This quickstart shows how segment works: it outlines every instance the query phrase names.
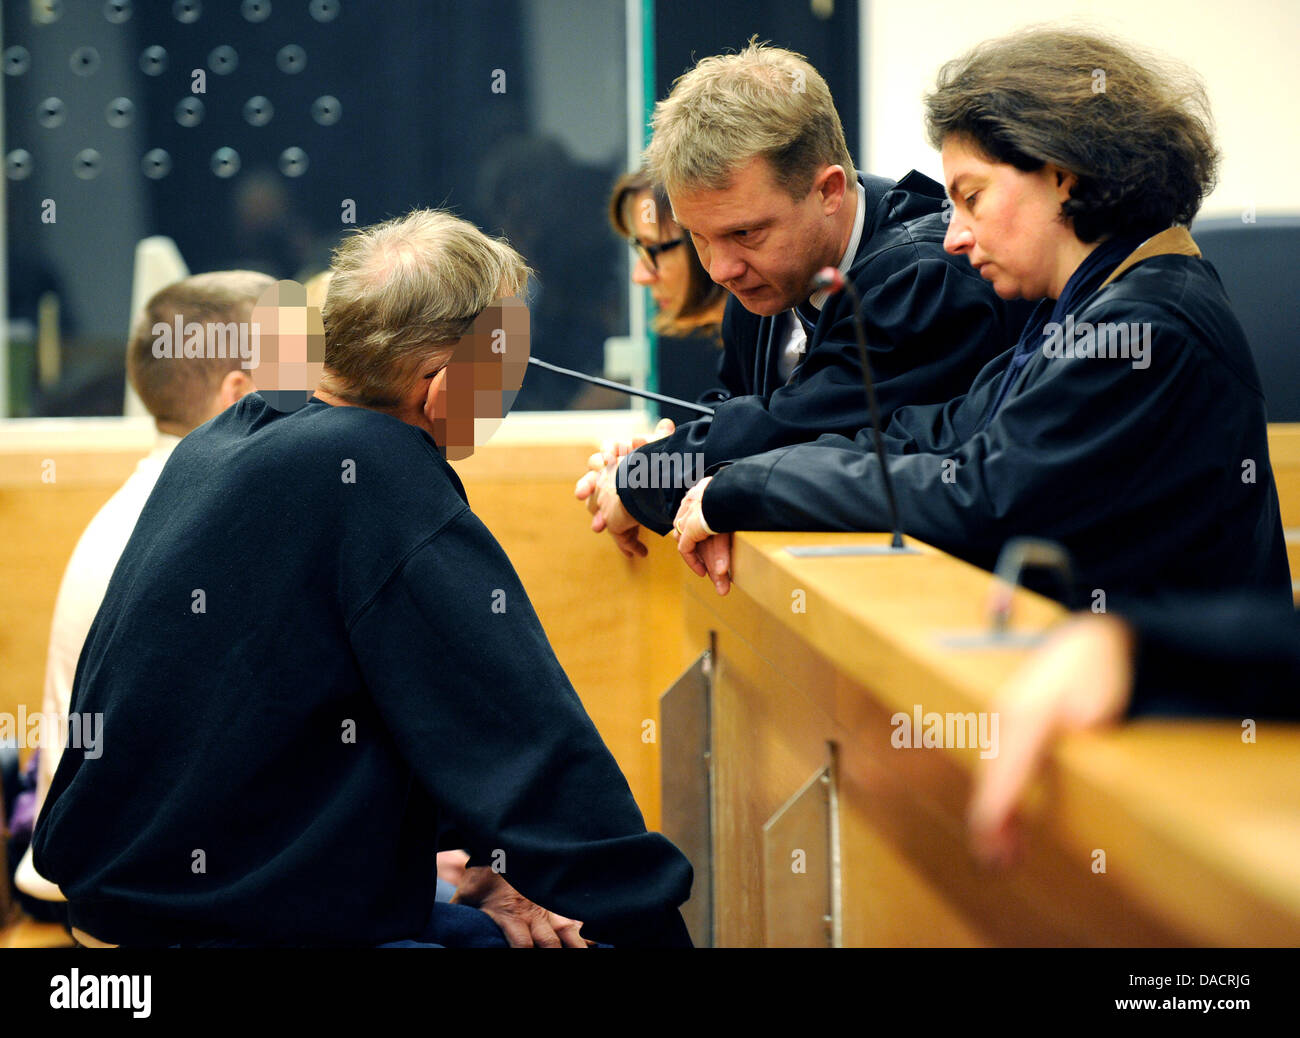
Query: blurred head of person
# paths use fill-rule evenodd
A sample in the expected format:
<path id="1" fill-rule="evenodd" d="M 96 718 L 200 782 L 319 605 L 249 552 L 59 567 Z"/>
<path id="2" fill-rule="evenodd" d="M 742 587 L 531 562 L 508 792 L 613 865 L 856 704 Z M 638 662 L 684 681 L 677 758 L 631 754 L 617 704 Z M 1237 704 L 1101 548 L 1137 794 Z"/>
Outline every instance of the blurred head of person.
<path id="1" fill-rule="evenodd" d="M 651 323 L 658 334 L 679 337 L 702 333 L 720 340 L 721 321 L 728 293 L 712 280 L 701 264 L 690 237 L 674 222 L 667 194 L 643 170 L 622 175 L 615 183 L 609 202 L 610 221 L 615 230 L 629 241 L 635 253 L 632 280 L 650 291 L 658 312 Z"/>
<path id="2" fill-rule="evenodd" d="M 304 284 L 307 306 L 322 310 L 328 289 L 329 282 L 332 276 L 332 271 L 327 269 L 316 273 L 309 278 Z"/>
<path id="3" fill-rule="evenodd" d="M 668 97 L 656 104 L 646 162 L 650 175 L 665 187 L 676 223 L 690 234 L 709 277 L 732 293 L 753 314 L 774 315 L 808 298 L 810 281 L 817 269 L 838 264 L 852 233 L 856 171 L 825 79 L 800 55 L 752 40 L 740 53 L 707 57 L 676 81 Z"/>
<path id="4" fill-rule="evenodd" d="M 127 372 L 130 382 L 162 432 L 183 436 L 216 415 L 256 388 L 249 370 L 247 350 L 241 355 L 239 344 L 247 346 L 253 309 L 260 295 L 275 283 L 271 277 L 254 271 L 234 270 L 196 274 L 165 287 L 150 298 L 134 329 L 127 349 Z M 198 330 L 187 351 L 184 331 Z M 172 342 L 177 327 L 183 330 L 179 341 Z"/>
<path id="5" fill-rule="evenodd" d="M 306 405 L 318 383 L 323 370 L 324 350 L 324 330 L 319 306 L 310 306 L 307 287 L 293 280 L 280 280 L 263 293 L 253 311 L 253 320 L 259 331 L 259 362 L 254 372 L 259 394 L 273 409 L 290 413 Z"/>
<path id="6" fill-rule="evenodd" d="M 526 369 L 528 344 L 527 311 L 516 298 L 524 295 L 529 271 L 521 256 L 503 239 L 490 237 L 468 222 L 441 210 L 415 210 L 406 216 L 354 231 L 335 249 L 324 307 L 325 359 L 317 394 L 330 401 L 384 412 L 427 431 L 449 459 L 468 456 L 475 445 L 476 417 L 494 429 L 513 401 Z M 491 328 L 479 320 L 487 312 Z"/>
<path id="7" fill-rule="evenodd" d="M 945 243 L 949 253 L 964 254 L 1002 298 L 1058 298 L 1071 274 L 1098 243 L 1117 235 L 1152 236 L 1174 225 L 1189 225 L 1215 182 L 1218 159 L 1205 89 L 1192 71 L 1103 36 L 1078 30 L 1035 28 L 986 42 L 942 67 L 935 89 L 925 99 L 926 125 L 931 144 L 942 151 L 945 179 L 953 209 Z"/>

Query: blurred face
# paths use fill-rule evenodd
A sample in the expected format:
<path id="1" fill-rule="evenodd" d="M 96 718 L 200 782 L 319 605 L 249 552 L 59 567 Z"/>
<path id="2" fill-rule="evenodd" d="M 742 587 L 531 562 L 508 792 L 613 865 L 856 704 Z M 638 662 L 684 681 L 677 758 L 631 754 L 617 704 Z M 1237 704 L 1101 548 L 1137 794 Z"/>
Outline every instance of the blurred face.
<path id="1" fill-rule="evenodd" d="M 952 210 L 944 245 L 949 254 L 965 255 L 980 275 L 991 282 L 997 294 L 1004 299 L 1058 298 L 1067 280 L 1094 245 L 1081 243 L 1059 212 L 1077 178 L 1050 164 L 1034 172 L 1024 172 L 1009 164 L 991 160 L 968 138 L 948 137 L 943 144 L 942 159 Z"/>
<path id="2" fill-rule="evenodd" d="M 433 348 L 421 362 L 412 366 L 396 406 L 386 412 L 429 433 L 449 462 L 467 458 L 499 428 L 517 396 L 527 370 L 530 351 L 530 315 L 522 299 L 505 296 L 482 312 L 466 335 L 452 345 Z"/>
<path id="3" fill-rule="evenodd" d="M 260 355 L 250 374 L 270 406 L 284 413 L 303 407 L 319 383 L 324 367 L 324 328 L 320 308 L 308 305 L 304 286 L 294 281 L 282 280 L 269 287 L 257 300 L 250 317 L 250 330 L 257 328 Z"/>
<path id="4" fill-rule="evenodd" d="M 476 318 L 471 328 L 456 342 L 431 345 L 427 352 L 411 361 L 394 389 L 395 403 L 371 408 L 427 431 L 448 461 L 466 459 L 499 428 L 517 396 L 527 371 L 530 352 L 530 315 L 522 298 L 503 295 Z M 334 383 L 337 375 L 326 370 L 314 395 L 331 406 L 371 406 L 352 404 L 340 394 L 346 391 Z"/>
<path id="5" fill-rule="evenodd" d="M 435 379 L 426 398 L 425 416 L 431 423 L 430 433 L 448 461 L 463 460 L 486 442 L 502 424 L 524 382 L 530 351 L 530 316 L 522 298 L 505 297 L 483 311 L 456 347 L 451 359 Z"/>
<path id="6" fill-rule="evenodd" d="M 749 311 L 761 315 L 775 315 L 809 298 L 809 281 L 820 268 L 838 263 L 851 231 L 841 210 L 846 198 L 847 181 L 842 166 L 826 166 L 815 176 L 809 192 L 797 201 L 774 181 L 768 161 L 757 157 L 739 169 L 726 189 L 683 191 L 671 197 L 677 223 L 691 235 L 701 261 L 712 280 L 730 290 Z"/>
<path id="7" fill-rule="evenodd" d="M 647 191 L 630 195 L 626 203 L 625 224 L 631 232 L 631 244 L 649 248 L 653 253 L 653 266 L 641 250 L 637 248 L 632 273 L 633 282 L 649 289 L 659 311 L 675 316 L 679 313 L 685 301 L 689 285 L 689 256 L 686 250 L 692 247 L 669 213 L 659 212 L 652 193 Z M 653 247 L 673 242 L 679 243 L 658 251 Z"/>

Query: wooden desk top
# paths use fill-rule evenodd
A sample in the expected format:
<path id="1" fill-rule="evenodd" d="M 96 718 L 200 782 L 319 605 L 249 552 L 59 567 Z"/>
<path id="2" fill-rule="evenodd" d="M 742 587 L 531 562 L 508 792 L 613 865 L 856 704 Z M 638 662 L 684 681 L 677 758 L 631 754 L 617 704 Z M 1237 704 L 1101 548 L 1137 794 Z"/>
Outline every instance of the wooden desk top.
<path id="1" fill-rule="evenodd" d="M 1028 805 L 1029 839 L 1050 839 L 1085 856 L 1098 847 L 1144 865 L 1125 873 L 1140 899 L 1205 944 L 1300 944 L 1300 725 L 1260 721 L 1255 744 L 1244 744 L 1239 720 L 1141 720 L 1110 731 L 1074 735 L 1062 741 Z M 921 544 L 916 556 L 807 558 L 790 555 L 787 546 L 884 544 L 887 534 L 738 533 L 733 560 L 736 588 L 759 605 L 767 623 L 774 619 L 848 676 L 866 678 L 884 710 L 911 712 L 922 693 L 926 711 L 957 712 L 988 710 L 1006 680 L 1031 652 L 1017 647 L 955 649 L 940 643 L 944 635 L 985 631 L 992 575 Z M 1066 615 L 1056 603 L 1028 592 L 1016 593 L 1011 631 L 1027 631 L 1046 627 Z M 846 729 L 853 729 L 854 708 L 841 693 L 823 701 Z M 940 750 L 970 775 L 981 764 L 977 752 Z M 708 582 L 691 579 L 689 593 L 714 609 L 720 604 Z M 796 590 L 806 593 L 803 613 L 790 608 Z"/>

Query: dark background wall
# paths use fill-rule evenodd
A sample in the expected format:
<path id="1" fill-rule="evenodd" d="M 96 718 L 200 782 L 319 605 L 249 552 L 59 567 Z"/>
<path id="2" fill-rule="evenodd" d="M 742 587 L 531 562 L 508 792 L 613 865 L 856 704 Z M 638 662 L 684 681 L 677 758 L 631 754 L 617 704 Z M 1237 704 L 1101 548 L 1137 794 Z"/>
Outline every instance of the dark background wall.
<path id="1" fill-rule="evenodd" d="M 840 115 L 851 154 L 857 162 L 859 134 L 858 41 L 858 0 L 836 0 L 828 18 L 819 17 L 807 0 L 725 0 L 707 5 L 683 0 L 655 0 L 655 70 L 656 100 L 669 94 L 673 81 L 705 56 L 741 49 L 752 36 L 803 54 L 826 79 Z M 699 339 L 682 340 L 663 338 L 658 344 L 656 360 L 659 391 L 679 398 L 696 399 L 702 388 L 716 384 L 717 347 Z M 676 421 L 689 420 L 692 414 L 682 409 L 665 406 L 660 412 Z"/>
<path id="2" fill-rule="evenodd" d="M 802 54 L 826 79 L 840 115 L 851 154 L 857 159 L 859 138 L 858 71 L 858 0 L 835 0 L 833 4 L 819 5 L 806 0 L 725 0 L 704 4 L 687 0 L 655 0 L 655 75 L 658 98 L 667 95 L 674 80 L 704 56 L 742 49 L 751 35 Z M 814 10 L 823 6 L 831 8 L 828 18 L 819 16 Z"/>
<path id="3" fill-rule="evenodd" d="M 4 152 L 26 151 L 30 173 L 6 183 L 14 415 L 116 414 L 121 411 L 134 244 L 148 234 L 170 235 L 193 271 L 242 266 L 300 280 L 323 267 L 342 232 L 341 202 L 352 199 L 360 226 L 421 206 L 447 206 L 493 233 L 506 233 L 537 273 L 530 298 L 536 355 L 594 373 L 602 370 L 604 339 L 627 332 L 627 250 L 605 223 L 607 190 L 626 164 L 624 4 L 612 0 L 272 0 L 265 19 L 242 0 L 205 0 L 185 8 L 167 0 L 134 0 L 117 21 L 100 0 L 61 4 L 54 19 L 33 19 L 31 2 L 3 4 L 4 46 L 26 51 L 26 68 L 5 70 Z M 857 3 L 834 2 L 830 18 L 818 18 L 809 3 L 768 0 L 703 5 L 661 0 L 655 5 L 656 97 L 699 56 L 740 47 L 753 33 L 806 54 L 831 83 L 853 149 L 857 142 Z M 36 384 L 31 339 L 40 296 L 52 290 L 60 300 L 64 367 L 57 385 Z M 714 379 L 710 347 L 674 353 L 662 380 L 667 391 L 693 396 Z M 557 408 L 580 402 L 577 385 L 532 371 L 516 407 Z M 128 126 L 110 126 L 105 108 L 117 96 L 130 99 L 134 114 Z M 244 106 L 256 95 L 269 99 L 274 113 L 265 125 L 250 125 Z M 145 176 L 141 159 L 155 148 L 166 151 L 170 168 L 160 179 Z M 239 170 L 227 178 L 213 172 L 213 155 L 224 147 L 238 153 Z M 334 97 L 342 117 L 327 126 L 312 117 L 313 102 Z M 87 148 L 100 155 L 94 177 L 76 176 L 76 156 Z M 177 120 L 177 104 L 200 100 L 203 118 L 189 126 Z M 63 103 L 58 125 L 42 125 L 39 107 L 52 96 Z M 141 61 L 150 46 L 165 50 L 165 66 L 148 75 Z M 287 72 L 277 57 L 292 44 L 307 58 Z M 288 148 L 302 149 L 306 168 L 281 167 Z M 47 197 L 57 202 L 58 222 L 43 224 L 39 214 Z M 89 46 L 99 58 L 74 70 L 72 55 Z M 191 93 L 192 70 L 205 70 L 206 93 Z M 213 60 L 217 47 L 233 48 L 235 66 Z M 504 94 L 491 90 L 496 68 L 507 74 Z"/>

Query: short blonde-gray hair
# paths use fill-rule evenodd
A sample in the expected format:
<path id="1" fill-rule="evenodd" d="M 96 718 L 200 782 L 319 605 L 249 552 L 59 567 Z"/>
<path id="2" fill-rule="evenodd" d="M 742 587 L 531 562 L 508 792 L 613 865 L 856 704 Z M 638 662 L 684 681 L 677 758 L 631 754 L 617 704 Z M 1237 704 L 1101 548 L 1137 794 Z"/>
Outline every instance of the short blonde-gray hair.
<path id="1" fill-rule="evenodd" d="M 644 159 L 653 177 L 664 185 L 670 195 L 682 190 L 719 190 L 725 188 L 739 169 L 756 156 L 768 160 L 777 183 L 797 200 L 806 194 L 819 167 L 840 164 L 851 181 L 857 176 L 827 83 L 801 54 L 759 43 L 754 36 L 740 53 L 707 57 L 676 81 L 668 97 L 657 103 L 652 120 L 653 137 Z"/>
<path id="2" fill-rule="evenodd" d="M 402 380 L 439 347 L 450 346 L 468 331 L 479 314 L 500 297 L 524 293 L 529 272 L 522 257 L 503 239 L 490 237 L 471 224 L 443 210 L 422 209 L 354 232 L 342 241 L 333 254 L 331 276 L 323 310 L 326 340 L 325 367 L 343 383 L 332 390 L 352 404 L 386 408 L 398 404 Z"/>

